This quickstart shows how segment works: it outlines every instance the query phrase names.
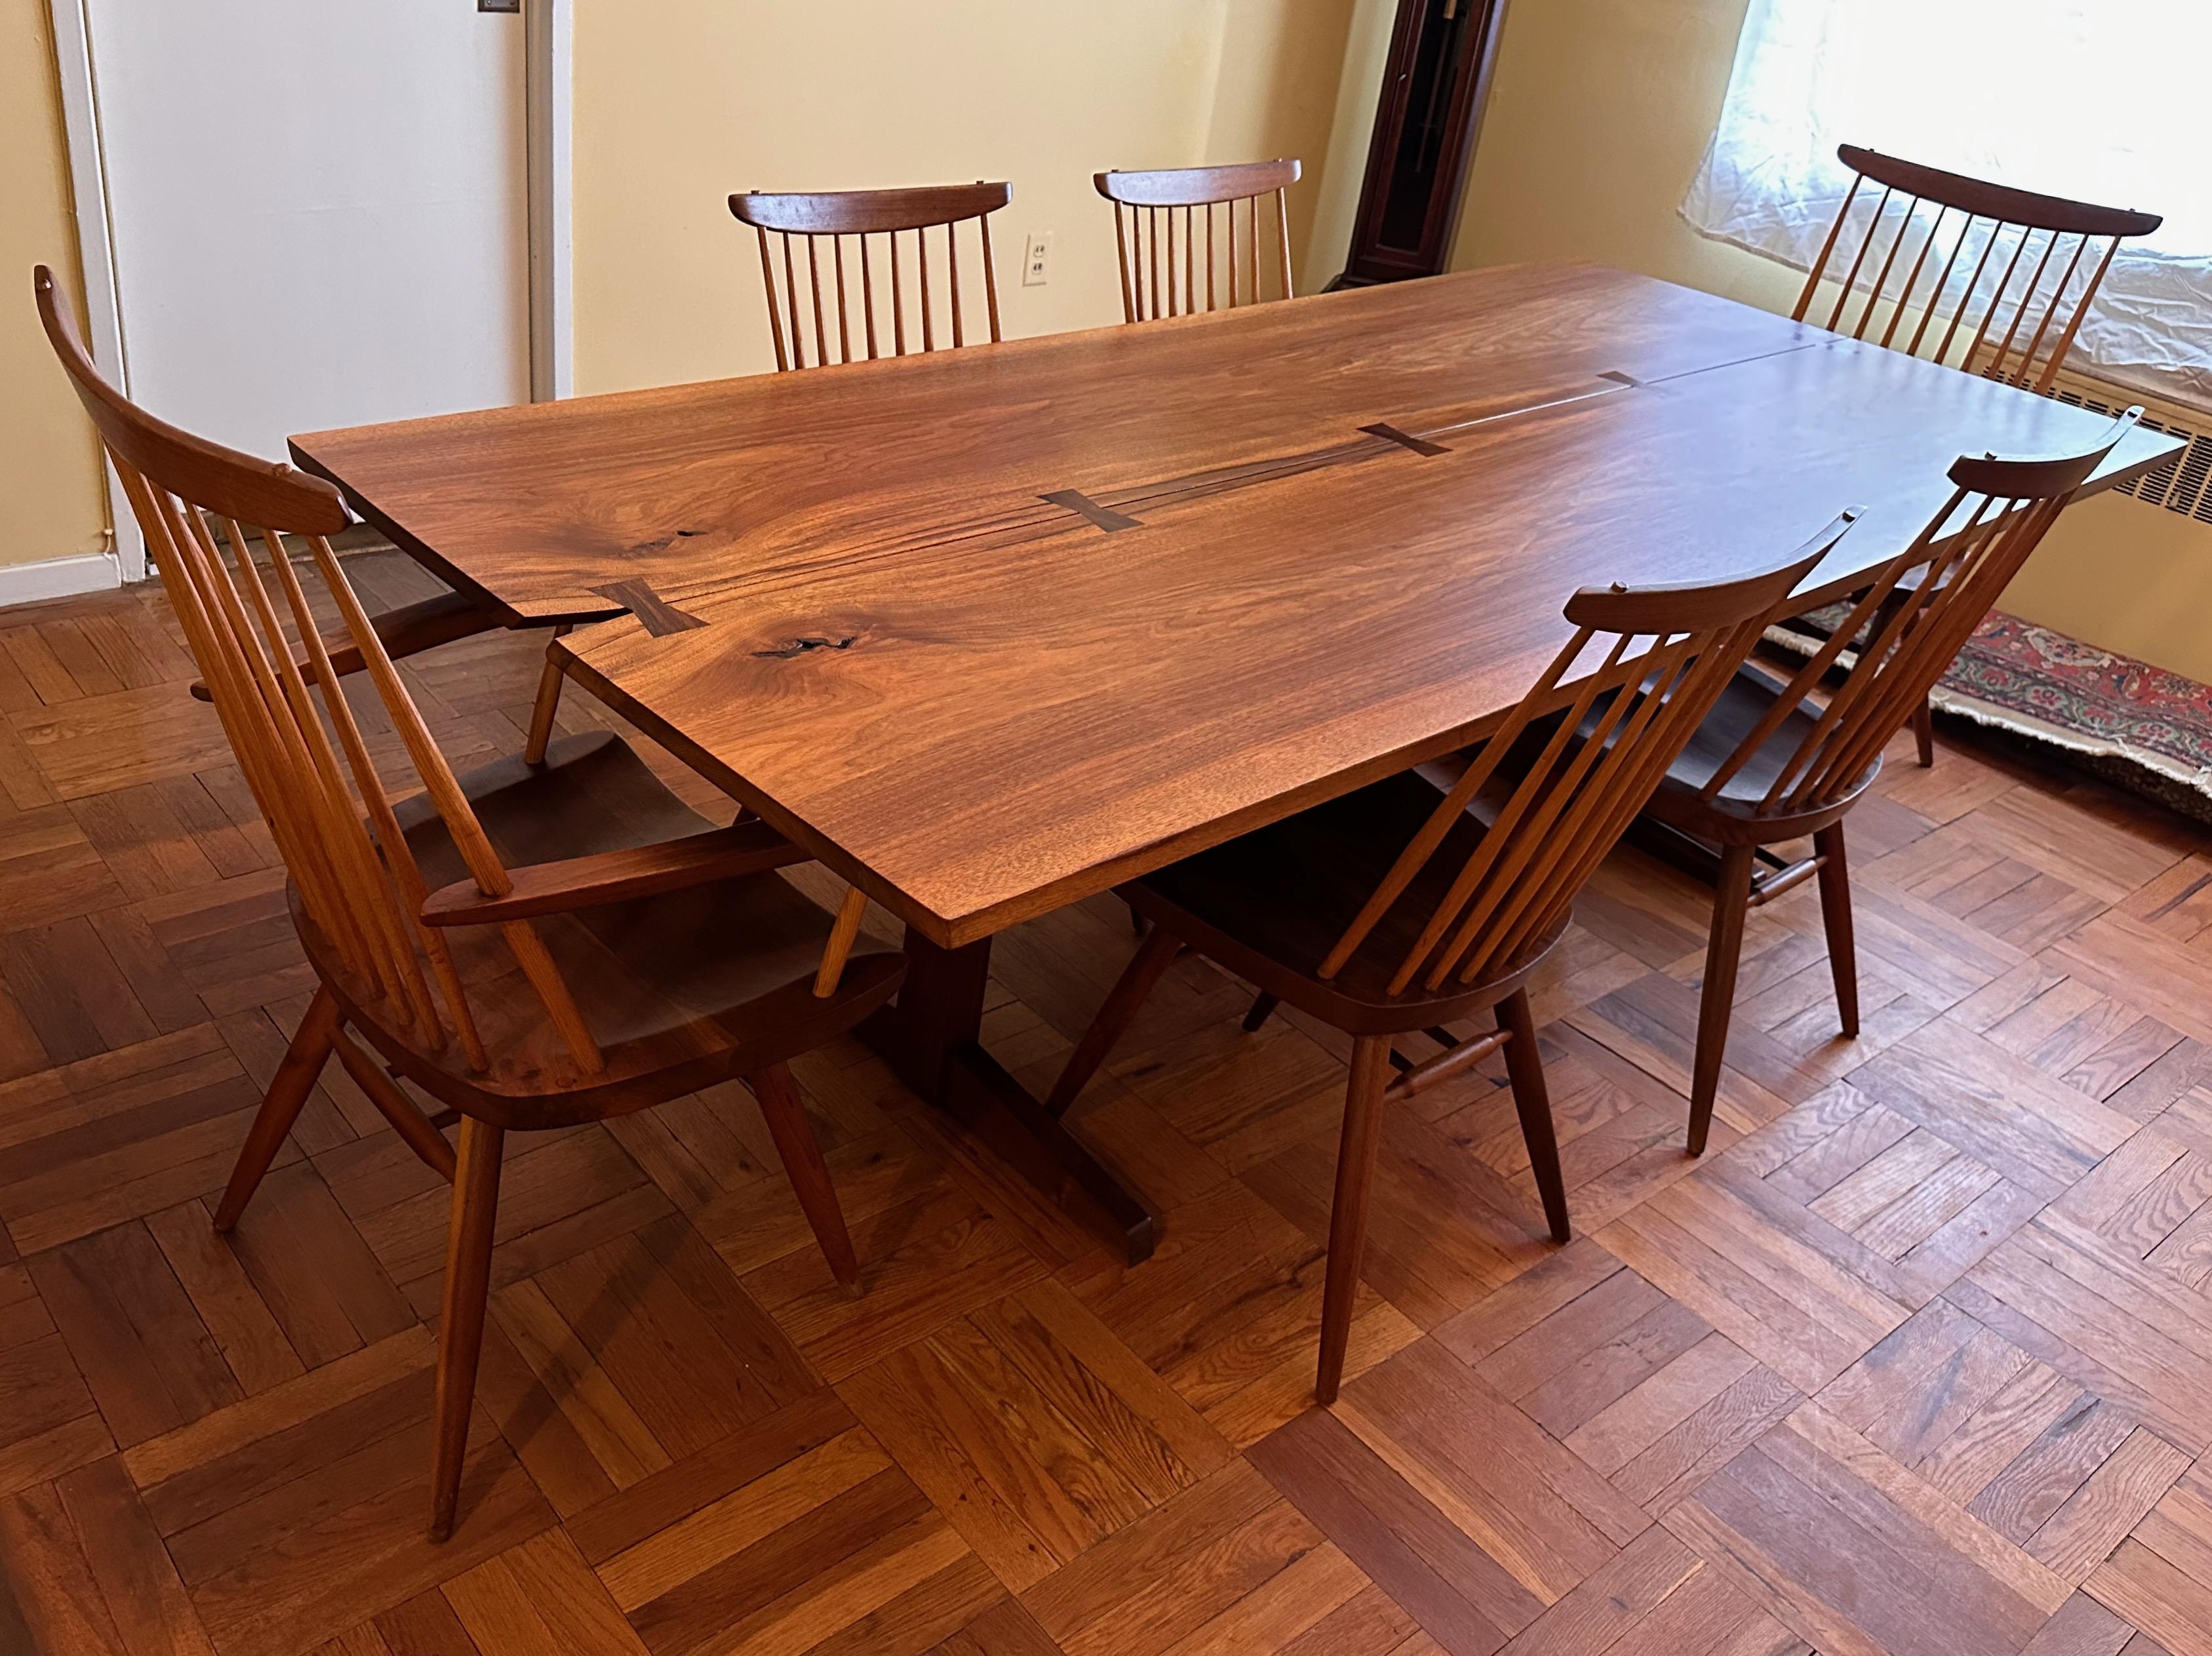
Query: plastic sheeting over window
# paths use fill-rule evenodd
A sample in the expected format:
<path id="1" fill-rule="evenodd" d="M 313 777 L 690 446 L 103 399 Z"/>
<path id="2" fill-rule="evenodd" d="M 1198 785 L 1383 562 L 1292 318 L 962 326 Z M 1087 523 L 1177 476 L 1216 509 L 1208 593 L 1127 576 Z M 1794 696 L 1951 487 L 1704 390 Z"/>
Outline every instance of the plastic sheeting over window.
<path id="1" fill-rule="evenodd" d="M 2163 213 L 2166 222 L 2154 236 L 2124 245 L 2075 347 L 2069 367 L 2212 409 L 2212 161 L 2207 161 L 2206 75 L 2212 70 L 2212 0 L 1751 0 L 1723 114 L 1682 214 L 1698 229 L 1802 269 L 1810 268 L 1851 180 L 1834 153 L 1842 142 L 2044 194 Z"/>

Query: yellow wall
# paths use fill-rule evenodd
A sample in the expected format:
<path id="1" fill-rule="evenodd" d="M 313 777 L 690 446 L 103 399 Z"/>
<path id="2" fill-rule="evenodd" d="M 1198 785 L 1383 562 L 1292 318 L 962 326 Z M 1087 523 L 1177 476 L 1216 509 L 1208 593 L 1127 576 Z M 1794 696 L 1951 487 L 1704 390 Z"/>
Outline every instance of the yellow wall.
<path id="1" fill-rule="evenodd" d="M 1698 167 L 1724 94 L 1747 0 L 1512 0 L 1454 256 L 1460 269 L 1528 259 L 1583 259 L 1635 270 L 1780 311 L 1795 303 L 1802 273 L 1696 234 L 1676 211 Z M 2206 681 L 2212 672 L 2212 527 L 2110 495 L 2082 503 L 2063 521 L 2005 595 L 2004 606 L 2025 617 Z"/>
<path id="2" fill-rule="evenodd" d="M 105 543 L 106 504 L 95 441 L 40 331 L 29 294 L 29 270 L 35 263 L 48 263 L 75 285 L 78 264 L 58 90 L 46 4 L 18 0 L 0 26 L 0 565 L 44 561 L 99 550 Z"/>
<path id="3" fill-rule="evenodd" d="M 1296 156 L 1304 162 L 1304 179 L 1290 197 L 1293 259 L 1298 292 L 1310 293 L 1337 274 L 1338 264 L 1322 259 L 1324 243 L 1316 235 L 1327 196 L 1335 184 L 1329 173 L 1347 54 L 1356 58 L 1363 12 L 1372 10 L 1377 0 L 1231 0 L 1224 9 L 1218 66 L 1209 96 L 1206 136 L 1189 163 Z M 1086 244 L 1111 248 L 1111 217 L 1085 226 Z M 1078 143 L 1108 144 L 1120 136 L 1109 130 Z M 1364 138 L 1353 177 L 1365 161 Z M 1119 320 L 1118 293 L 1109 320 Z M 1176 156 L 1161 164 L 1186 164 Z"/>
<path id="4" fill-rule="evenodd" d="M 586 392 L 762 370 L 770 363 L 757 266 L 723 200 L 734 187 L 820 188 L 1006 176 L 1016 197 L 997 223 L 1006 328 L 1013 336 L 1102 325 L 1119 317 L 1110 215 L 1089 185 L 1093 170 L 1299 154 L 1309 174 L 1293 202 L 1294 249 L 1307 291 L 1341 268 L 1395 0 L 857 0 L 842 9 L 763 0 L 578 0 L 576 48 L 575 264 L 578 384 Z M 1795 295 L 1794 272 L 1693 234 L 1676 213 L 1723 98 L 1746 0 L 1513 0 L 1454 258 L 1462 268 L 1528 258 L 1597 259 L 1780 309 Z M 2007 595 L 2009 607 L 2096 642 L 2212 680 L 2212 530 L 2111 498 L 2079 507 Z M 0 305 L 0 564 L 63 557 L 100 547 L 106 515 L 94 448 L 23 302 Z M 76 251 L 46 7 L 12 8 L 0 52 L 0 276 L 17 282 L 41 258 L 75 275 Z M 1053 233 L 1053 278 L 1045 288 L 1022 288 L 1016 269 L 1025 233 Z"/>
<path id="5" fill-rule="evenodd" d="M 1320 172 L 1306 262 L 1307 292 L 1322 286 L 1341 272 L 1346 261 L 1363 183 L 1398 0 L 1355 0 L 1339 76 L 1334 118 Z"/>
<path id="6" fill-rule="evenodd" d="M 1126 0 L 1109 7 L 1060 0 L 861 0 L 840 7 L 768 0 L 576 0 L 574 211 L 577 385 L 585 392 L 762 370 L 771 366 L 754 251 L 723 204 L 733 188 L 831 188 L 1005 176 L 1015 185 L 1014 204 L 995 221 L 1005 327 L 1012 336 L 1106 325 L 1120 316 L 1110 211 L 1091 186 L 1094 170 L 1299 155 L 1310 175 L 1292 197 L 1293 256 L 1304 266 L 1354 15 L 1381 0 Z M 95 448 L 24 302 L 0 302 L 0 563 L 64 556 L 100 546 L 106 511 Z M 39 259 L 76 276 L 76 258 L 55 68 L 45 4 L 19 0 L 0 39 L 0 271 L 15 287 Z M 1043 288 L 1022 288 L 1017 270 L 1026 232 L 1053 233 L 1052 278 Z M 1335 273 L 1334 264 L 1300 277 L 1311 286 Z"/>
<path id="7" fill-rule="evenodd" d="M 751 0 L 580 0 L 576 16 L 574 228 L 577 385 L 586 392 L 763 370 L 773 367 L 755 249 L 724 204 L 732 190 L 849 188 L 1004 177 L 1013 184 L 1013 203 L 994 219 L 1005 331 L 1014 337 L 1110 324 L 1121 318 L 1111 213 L 1091 184 L 1094 171 L 1301 155 L 1310 176 L 1292 198 L 1293 251 L 1302 267 L 1317 197 L 1315 176 L 1328 148 L 1354 0 L 857 0 L 838 6 Z M 1049 283 L 1024 288 L 1018 270 L 1026 234 L 1053 234 Z"/>

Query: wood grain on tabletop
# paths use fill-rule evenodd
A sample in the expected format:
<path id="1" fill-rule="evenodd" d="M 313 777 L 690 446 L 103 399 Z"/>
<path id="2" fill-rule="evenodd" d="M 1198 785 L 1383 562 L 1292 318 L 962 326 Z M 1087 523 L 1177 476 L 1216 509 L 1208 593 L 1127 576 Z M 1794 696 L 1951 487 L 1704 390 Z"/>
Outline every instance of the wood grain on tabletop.
<path id="1" fill-rule="evenodd" d="M 1651 280 L 1594 269 L 1523 267 L 830 373 L 730 381 L 300 440 L 301 454 L 511 609 L 540 616 L 576 610 L 611 567 L 647 585 L 661 608 L 566 642 L 583 680 L 939 942 L 964 942 L 1464 741 L 1512 701 L 1565 635 L 1559 606 L 1584 580 L 1699 579 L 1771 561 L 1850 504 L 1869 513 L 1820 580 L 1833 588 L 1901 549 L 1945 496 L 1944 469 L 1962 452 L 2045 452 L 2086 444 L 2105 423 L 2096 416 Z M 2108 477 L 2162 458 L 2172 442 L 2146 434 L 2114 458 Z"/>

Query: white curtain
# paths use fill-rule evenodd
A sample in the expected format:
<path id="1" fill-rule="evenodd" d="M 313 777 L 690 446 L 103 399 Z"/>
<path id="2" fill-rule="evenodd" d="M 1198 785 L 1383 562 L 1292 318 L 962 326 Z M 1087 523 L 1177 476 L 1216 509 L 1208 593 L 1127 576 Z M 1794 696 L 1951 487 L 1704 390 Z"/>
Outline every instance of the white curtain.
<path id="1" fill-rule="evenodd" d="M 1724 109 L 1682 214 L 1697 229 L 1806 270 L 1850 185 L 1835 149 L 1843 142 L 2024 189 L 2165 215 L 2160 232 L 2124 246 L 2070 357 L 2070 366 L 2212 409 L 2212 118 L 2205 78 L 2212 70 L 2212 0 L 1751 0 Z"/>

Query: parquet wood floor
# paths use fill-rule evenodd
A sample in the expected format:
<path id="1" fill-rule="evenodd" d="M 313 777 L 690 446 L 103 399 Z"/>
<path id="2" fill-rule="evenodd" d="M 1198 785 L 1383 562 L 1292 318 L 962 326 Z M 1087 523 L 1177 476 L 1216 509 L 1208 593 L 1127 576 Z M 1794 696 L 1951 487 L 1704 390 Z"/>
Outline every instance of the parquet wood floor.
<path id="1" fill-rule="evenodd" d="M 1608 864 L 1535 998 L 1579 1240 L 1547 1246 L 1501 1067 L 1494 1062 L 1391 1113 L 1346 1389 L 1329 1411 L 1310 1405 L 1343 1041 L 1290 1015 L 1241 1034 L 1247 991 L 1195 961 L 1177 967 L 1081 1104 L 1078 1127 L 1165 1216 L 1158 1256 L 1132 1270 L 951 1131 L 856 1044 L 798 1065 L 865 1263 L 865 1298 L 836 1291 L 745 1091 L 727 1086 L 620 1123 L 510 1141 L 462 1525 L 443 1548 L 422 1538 L 445 1192 L 334 1068 L 236 1234 L 216 1238 L 208 1210 L 311 985 L 283 912 L 282 877 L 158 597 L 131 591 L 0 616 L 0 1650 L 179 1656 L 1492 1656 L 2212 1655 L 2212 837 L 2097 786 L 1950 743 L 1932 772 L 1900 764 L 1850 822 L 1866 1012 L 1858 1040 L 1837 1039 L 1814 893 L 1801 888 L 1753 917 L 1711 1153 L 1694 1164 L 1680 1149 L 1707 913 L 1701 890 L 1633 851 Z M 987 1038 L 1024 1081 L 1048 1082 L 1131 948 L 1126 913 L 1105 900 L 1022 927 L 1000 941 Z M 538 646 L 496 634 L 420 658 L 405 670 L 442 741 L 463 763 L 520 747 Z M 427 576 L 374 555 L 355 567 L 382 604 L 426 595 Z M 712 792 L 655 755 L 685 796 L 714 810 Z M 612 722 L 577 693 L 563 719 Z"/>

